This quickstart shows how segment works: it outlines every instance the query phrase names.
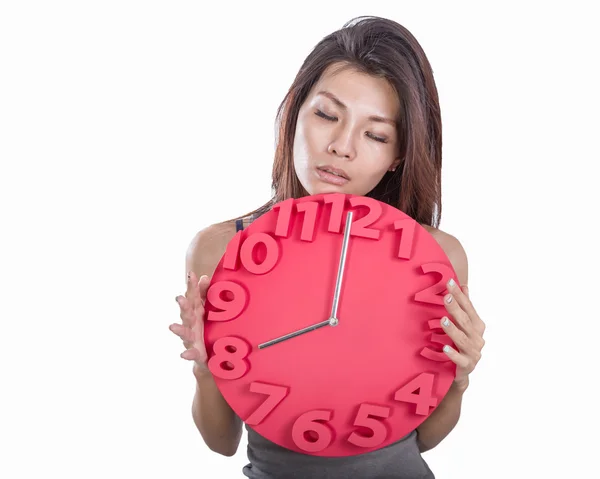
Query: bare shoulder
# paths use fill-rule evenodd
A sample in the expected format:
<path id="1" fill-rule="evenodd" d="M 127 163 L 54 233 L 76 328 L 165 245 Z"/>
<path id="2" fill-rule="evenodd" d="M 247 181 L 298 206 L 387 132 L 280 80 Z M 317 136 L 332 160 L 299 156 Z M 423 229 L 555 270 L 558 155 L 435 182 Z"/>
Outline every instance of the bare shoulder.
<path id="1" fill-rule="evenodd" d="M 422 226 L 433 236 L 444 251 L 452 264 L 461 285 L 468 284 L 468 259 L 464 248 L 460 241 L 454 236 L 437 228 L 432 227 L 428 225 L 422 224 Z"/>
<path id="2" fill-rule="evenodd" d="M 195 234 L 188 247 L 185 257 L 186 275 L 188 271 L 192 271 L 199 277 L 203 275 L 212 276 L 218 263 L 225 252 L 227 245 L 236 233 L 235 221 L 226 221 L 221 223 L 216 223 L 202 229 Z"/>

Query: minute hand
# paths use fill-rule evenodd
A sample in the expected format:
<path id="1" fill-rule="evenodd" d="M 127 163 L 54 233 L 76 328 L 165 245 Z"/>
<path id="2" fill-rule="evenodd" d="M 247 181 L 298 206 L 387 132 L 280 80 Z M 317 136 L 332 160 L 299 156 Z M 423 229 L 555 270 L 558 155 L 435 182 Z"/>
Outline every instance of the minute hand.
<path id="1" fill-rule="evenodd" d="M 331 314 L 329 319 L 309 326 L 285 335 L 265 342 L 258 345 L 258 349 L 262 349 L 306 333 L 323 327 L 328 325 L 335 326 L 338 324 L 337 312 L 339 301 L 339 295 L 341 288 L 346 258 L 353 212 L 349 212 L 346 221 L 344 238 L 341 252 L 337 278 L 332 307 Z"/>
<path id="2" fill-rule="evenodd" d="M 330 318 L 330 324 L 333 326 L 337 325 L 338 321 L 337 315 L 341 288 L 343 279 L 348 246 L 351 227 L 353 213 L 351 210 L 347 215 L 341 254 L 340 257 L 337 277 L 332 306 Z"/>

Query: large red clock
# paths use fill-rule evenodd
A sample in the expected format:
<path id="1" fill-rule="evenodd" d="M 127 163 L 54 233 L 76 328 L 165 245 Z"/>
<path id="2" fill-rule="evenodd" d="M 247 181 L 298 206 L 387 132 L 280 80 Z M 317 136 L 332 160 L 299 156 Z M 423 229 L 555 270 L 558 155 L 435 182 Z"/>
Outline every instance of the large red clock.
<path id="1" fill-rule="evenodd" d="M 271 441 L 297 452 L 322 456 L 355 455 L 382 448 L 410 433 L 431 414 L 446 394 L 455 376 L 455 366 L 442 351 L 443 344 L 453 344 L 441 329 L 440 320 L 447 312 L 442 302 L 448 279 L 458 279 L 448 258 L 432 235 L 408 215 L 389 205 L 367 197 L 333 193 L 286 200 L 279 203 L 230 241 L 213 275 L 207 295 L 205 323 L 205 341 L 209 358 L 208 365 L 225 400 L 247 425 Z"/>

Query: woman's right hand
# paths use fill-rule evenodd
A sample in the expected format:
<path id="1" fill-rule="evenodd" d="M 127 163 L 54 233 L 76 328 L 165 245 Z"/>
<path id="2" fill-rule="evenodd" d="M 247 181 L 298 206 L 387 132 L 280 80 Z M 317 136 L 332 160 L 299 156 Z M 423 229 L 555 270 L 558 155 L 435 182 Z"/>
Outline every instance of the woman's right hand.
<path id="1" fill-rule="evenodd" d="M 195 363 L 194 367 L 203 372 L 208 372 L 207 361 L 207 354 L 204 342 L 204 317 L 205 311 L 204 306 L 206 299 L 207 290 L 210 283 L 208 276 L 204 275 L 198 280 L 194 273 L 190 272 L 188 278 L 186 296 L 179 295 L 175 298 L 180 307 L 182 324 L 174 323 L 169 326 L 169 329 L 183 340 L 183 344 L 186 349 L 180 356 L 184 359 L 194 361 Z"/>

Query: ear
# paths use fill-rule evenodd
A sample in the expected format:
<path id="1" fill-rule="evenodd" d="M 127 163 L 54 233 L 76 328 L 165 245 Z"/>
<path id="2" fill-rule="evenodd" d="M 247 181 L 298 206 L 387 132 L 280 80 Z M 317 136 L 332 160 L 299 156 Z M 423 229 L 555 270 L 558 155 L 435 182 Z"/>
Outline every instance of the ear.
<path id="1" fill-rule="evenodd" d="M 390 166 L 388 170 L 388 171 L 394 172 L 398 166 L 402 163 L 402 159 L 400 158 L 396 158 Z"/>

